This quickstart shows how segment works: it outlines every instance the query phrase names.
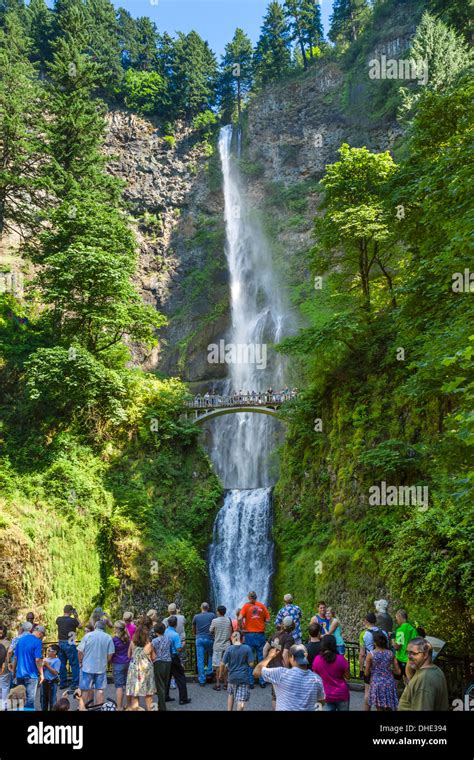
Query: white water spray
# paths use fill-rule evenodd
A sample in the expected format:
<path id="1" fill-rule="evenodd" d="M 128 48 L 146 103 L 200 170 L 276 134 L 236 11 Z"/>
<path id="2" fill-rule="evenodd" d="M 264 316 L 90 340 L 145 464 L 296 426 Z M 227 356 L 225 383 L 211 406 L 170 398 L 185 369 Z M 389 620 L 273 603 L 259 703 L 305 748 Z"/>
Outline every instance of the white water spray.
<path id="1" fill-rule="evenodd" d="M 221 417 L 212 423 L 211 459 L 226 488 L 233 489 L 226 493 L 224 505 L 215 521 L 213 542 L 210 548 L 210 572 L 213 597 L 216 604 L 225 604 L 231 613 L 245 602 L 249 590 L 255 590 L 259 599 L 268 603 L 270 592 L 270 581 L 273 569 L 273 547 L 271 537 L 271 487 L 277 478 L 272 468 L 271 456 L 281 437 L 282 425 L 272 417 L 253 413 L 238 413 Z M 271 386 L 276 392 L 284 388 L 286 361 L 270 347 L 291 331 L 291 318 L 276 282 L 271 253 L 263 232 L 249 205 L 232 151 L 232 126 L 226 126 L 220 131 L 219 150 L 222 165 L 226 232 L 226 254 L 229 268 L 232 324 L 228 342 L 235 345 L 265 346 L 268 359 L 264 368 L 256 363 L 232 363 L 223 393 L 265 391 Z"/>

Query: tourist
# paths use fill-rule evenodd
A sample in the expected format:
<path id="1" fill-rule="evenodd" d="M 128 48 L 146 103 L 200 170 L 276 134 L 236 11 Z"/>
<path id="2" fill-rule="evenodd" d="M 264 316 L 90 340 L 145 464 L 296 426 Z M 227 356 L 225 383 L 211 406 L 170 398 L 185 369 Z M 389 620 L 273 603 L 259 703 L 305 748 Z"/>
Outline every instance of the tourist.
<path id="1" fill-rule="evenodd" d="M 115 649 L 111 659 L 113 677 L 116 693 L 117 711 L 123 710 L 124 696 L 124 690 L 126 686 L 128 672 L 130 661 L 128 654 L 131 640 L 126 625 L 124 621 L 116 621 L 114 624 L 114 629 L 112 638 Z"/>
<path id="2" fill-rule="evenodd" d="M 334 635 L 330 634 L 326 634 L 322 639 L 321 644 L 320 654 L 315 657 L 312 667 L 313 672 L 317 673 L 321 678 L 323 683 L 325 694 L 325 711 L 348 711 L 350 698 L 349 689 L 347 682 L 350 677 L 350 671 L 349 664 L 345 657 L 337 651 L 337 641 Z"/>
<path id="3" fill-rule="evenodd" d="M 340 621 L 337 617 L 335 613 L 333 608 L 327 607 L 326 615 L 330 622 L 328 633 L 334 636 L 336 640 L 337 650 L 338 654 L 344 655 L 345 651 L 345 646 L 342 634 L 341 626 Z"/>
<path id="4" fill-rule="evenodd" d="M 327 615 L 327 607 L 325 601 L 318 601 L 318 611 L 316 615 L 311 619 L 310 623 L 318 623 L 321 627 L 321 635 L 323 636 L 329 632 L 330 621 Z"/>
<path id="5" fill-rule="evenodd" d="M 284 617 L 291 616 L 295 623 L 294 634 L 293 632 L 294 643 L 301 643 L 302 638 L 301 629 L 302 609 L 293 603 L 293 596 L 290 594 L 284 594 L 284 600 L 285 604 L 278 612 L 275 619 L 275 625 L 279 627 L 282 623 Z"/>
<path id="6" fill-rule="evenodd" d="M 171 639 L 165 635 L 166 627 L 164 622 L 153 627 L 154 636 L 152 640 L 152 644 L 154 651 L 154 656 L 153 665 L 156 689 L 158 700 L 158 707 L 159 711 L 166 711 L 166 697 L 171 677 Z"/>
<path id="7" fill-rule="evenodd" d="M 383 599 L 374 601 L 376 613 L 376 625 L 381 629 L 389 636 L 390 636 L 393 630 L 393 621 L 391 615 L 387 613 L 388 605 L 388 601 Z"/>
<path id="8" fill-rule="evenodd" d="M 153 696 L 156 692 L 154 674 L 154 670 L 151 658 L 154 650 L 149 638 L 149 629 L 143 625 L 139 625 L 136 630 L 130 644 L 128 655 L 131 659 L 128 671 L 126 686 L 126 694 L 130 699 L 130 708 L 135 709 L 139 708 L 140 697 L 144 697 L 146 710 L 149 711 L 153 710 Z"/>
<path id="9" fill-rule="evenodd" d="M 251 591 L 248 595 L 249 600 L 242 608 L 238 619 L 242 626 L 242 630 L 245 634 L 244 642 L 249 646 L 254 655 L 253 664 L 259 663 L 263 658 L 263 648 L 265 644 L 265 628 L 270 619 L 269 613 L 265 605 L 257 600 L 257 595 L 255 591 Z M 254 688 L 254 679 L 253 670 L 249 669 L 249 678 L 250 688 Z M 262 676 L 259 680 L 261 688 L 266 688 L 266 683 Z"/>
<path id="10" fill-rule="evenodd" d="M 375 633 L 380 632 L 386 637 L 388 643 L 388 636 L 376 624 L 376 615 L 372 612 L 368 612 L 364 621 L 366 631 L 362 634 L 362 643 L 359 652 L 359 676 L 362 680 L 364 678 L 366 658 L 369 652 L 373 651 L 375 647 L 374 637 Z M 371 708 L 368 701 L 369 693 L 369 684 L 365 683 L 364 694 L 364 710 L 369 712 Z"/>
<path id="11" fill-rule="evenodd" d="M 198 679 L 201 686 L 205 686 L 207 677 L 211 677 L 213 673 L 212 663 L 213 640 L 210 634 L 210 625 L 212 621 L 216 616 L 209 611 L 209 605 L 206 601 L 201 604 L 201 612 L 195 615 L 192 622 L 192 627 L 193 633 L 196 638 L 196 651 L 198 674 Z M 205 667 L 205 658 L 207 655 L 207 667 Z"/>
<path id="12" fill-rule="evenodd" d="M 235 618 L 232 618 L 232 627 L 234 632 L 239 630 L 239 617 L 241 610 L 241 608 L 237 608 L 235 612 Z"/>
<path id="13" fill-rule="evenodd" d="M 7 662 L 11 671 L 12 671 L 14 666 L 10 665 L 12 659 L 15 652 L 16 646 L 20 638 L 26 635 L 31 633 L 32 629 L 32 624 L 28 622 L 23 622 L 18 625 L 17 631 L 17 635 L 12 638 L 7 654 Z"/>
<path id="14" fill-rule="evenodd" d="M 12 675 L 8 667 L 8 650 L 10 646 L 10 641 L 7 628 L 4 624 L 0 624 L 0 652 L 4 653 L 4 657 L 0 656 L 0 710 L 4 710 L 7 709 L 7 697 L 11 687 Z"/>
<path id="15" fill-rule="evenodd" d="M 412 624 L 408 622 L 407 613 L 404 609 L 399 609 L 396 613 L 396 619 L 397 627 L 395 631 L 395 635 L 392 641 L 393 646 L 395 650 L 395 655 L 398 661 L 403 677 L 405 674 L 406 666 L 409 658 L 407 649 L 410 641 L 418 637 L 417 631 Z"/>
<path id="16" fill-rule="evenodd" d="M 179 609 L 175 603 L 168 604 L 168 617 L 164 618 L 162 622 L 164 623 L 165 627 L 168 627 L 169 616 L 175 616 L 177 620 L 176 630 L 179 635 L 181 639 L 182 647 L 184 647 L 186 639 L 186 635 L 185 628 L 186 620 L 185 616 L 181 613 Z"/>
<path id="17" fill-rule="evenodd" d="M 28 612 L 25 617 L 26 622 L 30 623 L 32 627 L 31 631 L 32 633 L 37 625 L 35 622 L 35 613 L 33 612 Z"/>
<path id="18" fill-rule="evenodd" d="M 106 624 L 105 619 L 98 619 L 95 624 L 94 630 L 86 635 L 80 642 L 78 646 L 78 656 L 81 669 L 79 683 L 86 707 L 91 700 L 96 704 L 102 704 L 104 700 L 104 691 L 107 686 L 107 667 L 111 660 L 115 650 L 114 643 L 111 636 L 105 632 Z"/>
<path id="19" fill-rule="evenodd" d="M 133 621 L 133 613 L 128 611 L 123 613 L 122 619 L 125 624 L 130 640 L 132 639 L 135 632 L 137 626 Z"/>
<path id="20" fill-rule="evenodd" d="M 381 629 L 373 635 L 374 643 L 374 649 L 366 655 L 364 678 L 366 684 L 369 683 L 368 703 L 369 707 L 375 706 L 377 711 L 388 711 L 397 710 L 398 700 L 396 684 L 394 676 L 401 677 L 401 671 L 392 651 L 388 649 L 387 637 Z"/>
<path id="21" fill-rule="evenodd" d="M 217 608 L 217 616 L 211 621 L 210 628 L 210 633 L 213 638 L 213 644 L 212 665 L 215 671 L 215 675 L 216 681 L 213 688 L 218 691 L 221 689 L 220 681 L 221 665 L 225 651 L 231 644 L 231 637 L 233 630 L 231 619 L 226 614 L 226 607 L 220 604 Z M 226 685 L 224 681 L 224 689 Z"/>
<path id="22" fill-rule="evenodd" d="M 448 692 L 445 676 L 441 669 L 432 662 L 432 648 L 429 642 L 421 637 L 416 637 L 407 644 L 407 654 L 409 661 L 413 664 L 416 671 L 407 684 L 400 699 L 398 711 L 447 711 L 449 707 Z"/>
<path id="23" fill-rule="evenodd" d="M 182 648 L 182 644 L 181 639 L 176 629 L 177 624 L 177 620 L 176 616 L 170 616 L 168 620 L 168 626 L 165 630 L 165 635 L 170 641 L 171 647 L 171 678 L 175 679 L 179 694 L 179 705 L 190 704 L 191 700 L 188 696 L 186 682 L 185 671 L 179 656 Z M 173 701 L 169 696 L 170 679 L 167 685 L 166 701 Z"/>
<path id="24" fill-rule="evenodd" d="M 53 711 L 66 712 L 70 711 L 70 703 L 68 698 L 64 697 L 62 697 L 53 705 L 52 710 Z"/>
<path id="25" fill-rule="evenodd" d="M 313 662 L 315 657 L 320 654 L 321 642 L 321 627 L 319 623 L 311 623 L 308 628 L 309 638 L 308 642 L 306 643 L 307 657 L 309 664 L 310 669 L 312 669 Z"/>
<path id="26" fill-rule="evenodd" d="M 61 691 L 67 688 L 67 670 L 66 665 L 68 661 L 71 669 L 71 692 L 75 690 L 79 684 L 79 663 L 76 642 L 76 633 L 77 629 L 82 627 L 75 608 L 72 605 L 68 604 L 64 606 L 63 615 L 58 617 L 56 621 L 58 632 L 59 657 L 61 664 L 59 678 L 59 687 Z"/>
<path id="27" fill-rule="evenodd" d="M 43 626 L 37 625 L 34 631 L 20 636 L 15 647 L 15 658 L 13 662 L 13 679 L 17 684 L 25 687 L 26 693 L 25 709 L 35 710 L 35 702 L 38 683 L 43 681 L 43 668 L 42 643 L 46 630 Z M 31 622 L 26 624 L 31 626 Z"/>
<path id="28" fill-rule="evenodd" d="M 46 656 L 43 660 L 43 673 L 44 679 L 41 685 L 40 697 L 41 707 L 42 711 L 50 711 L 56 702 L 56 696 L 59 679 L 59 674 L 61 665 L 61 661 L 58 655 L 59 651 L 59 645 L 52 644 L 47 647 Z"/>
<path id="29" fill-rule="evenodd" d="M 266 658 L 257 665 L 254 670 L 254 677 L 263 677 L 265 681 L 272 684 L 275 690 L 276 698 L 276 711 L 315 711 L 319 700 L 324 699 L 324 690 L 321 678 L 309 669 L 306 648 L 302 645 L 293 645 L 290 650 L 289 657 L 290 668 L 282 667 L 273 668 L 268 667 L 274 657 L 278 656 L 278 651 L 271 649 Z"/>
<path id="30" fill-rule="evenodd" d="M 291 647 L 295 644 L 294 637 L 295 623 L 293 618 L 289 615 L 283 618 L 281 628 L 272 636 L 271 636 L 265 645 L 263 652 L 263 658 L 264 660 L 270 650 L 274 650 L 278 653 L 268 664 L 268 668 L 285 667 L 289 668 L 289 654 Z M 276 710 L 276 693 L 272 685 L 272 709 Z"/>
<path id="31" fill-rule="evenodd" d="M 248 676 L 252 655 L 251 648 L 242 642 L 242 636 L 240 631 L 235 631 L 231 636 L 232 646 L 228 647 L 224 654 L 221 666 L 220 680 L 224 680 L 224 668 L 226 669 L 228 684 L 227 690 L 228 694 L 227 707 L 227 711 L 233 711 L 234 703 L 237 703 L 237 711 L 243 711 L 245 707 L 245 703 L 249 701 L 249 697 L 250 693 L 249 689 Z"/>
<path id="32" fill-rule="evenodd" d="M 106 627 L 113 628 L 113 623 L 101 607 L 96 607 L 93 611 L 90 618 L 89 623 L 95 631 L 95 626 L 96 622 L 101 621 L 105 622 Z"/>

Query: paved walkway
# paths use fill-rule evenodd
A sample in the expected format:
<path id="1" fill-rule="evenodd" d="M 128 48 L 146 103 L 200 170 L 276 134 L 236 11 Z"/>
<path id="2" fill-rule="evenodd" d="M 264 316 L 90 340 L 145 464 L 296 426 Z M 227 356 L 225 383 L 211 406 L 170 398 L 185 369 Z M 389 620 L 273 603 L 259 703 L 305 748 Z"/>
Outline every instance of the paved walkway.
<path id="1" fill-rule="evenodd" d="M 227 693 L 222 690 L 218 692 L 213 689 L 211 683 L 202 688 L 197 682 L 188 682 L 188 695 L 193 701 L 188 705 L 179 706 L 179 700 L 178 691 L 172 689 L 169 695 L 177 700 L 168 704 L 168 711 L 227 711 Z M 264 689 L 257 685 L 250 693 L 250 700 L 246 707 L 247 711 L 271 711 L 271 689 L 269 685 Z M 363 709 L 363 692 L 351 690 L 350 711 L 359 711 Z M 115 687 L 109 683 L 106 693 L 108 697 L 115 698 Z M 77 702 L 70 696 L 71 709 L 77 709 Z M 37 709 L 40 710 L 39 697 L 37 697 Z"/>

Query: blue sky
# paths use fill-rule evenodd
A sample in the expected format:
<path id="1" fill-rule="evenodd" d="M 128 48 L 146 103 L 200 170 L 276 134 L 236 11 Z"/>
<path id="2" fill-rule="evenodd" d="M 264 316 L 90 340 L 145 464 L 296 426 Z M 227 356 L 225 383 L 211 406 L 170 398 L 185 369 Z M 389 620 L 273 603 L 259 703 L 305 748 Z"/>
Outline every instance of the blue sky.
<path id="1" fill-rule="evenodd" d="M 207 41 L 218 56 L 222 54 L 225 46 L 231 39 L 237 27 L 241 27 L 249 36 L 254 44 L 257 40 L 262 19 L 269 0 L 113 0 L 116 7 L 124 7 L 134 16 L 149 16 L 156 24 L 160 32 L 166 31 L 172 35 L 177 31 L 190 32 L 193 28 Z M 324 26 L 326 33 L 333 0 L 320 0 Z"/>

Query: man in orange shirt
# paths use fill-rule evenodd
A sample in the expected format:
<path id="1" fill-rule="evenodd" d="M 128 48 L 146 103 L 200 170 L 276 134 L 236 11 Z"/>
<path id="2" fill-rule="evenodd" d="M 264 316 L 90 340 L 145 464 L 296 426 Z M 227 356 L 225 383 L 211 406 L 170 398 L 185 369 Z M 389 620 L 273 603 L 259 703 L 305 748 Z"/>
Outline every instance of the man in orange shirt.
<path id="1" fill-rule="evenodd" d="M 245 635 L 245 643 L 249 646 L 253 653 L 254 661 L 254 666 L 249 668 L 249 680 L 250 688 L 254 688 L 253 668 L 259 662 L 263 660 L 263 649 L 266 641 L 265 628 L 270 619 L 269 613 L 265 605 L 257 600 L 256 592 L 252 591 L 248 594 L 249 602 L 244 605 L 240 611 L 238 620 Z M 266 688 L 266 682 L 260 676 L 259 681 L 261 688 Z"/>

